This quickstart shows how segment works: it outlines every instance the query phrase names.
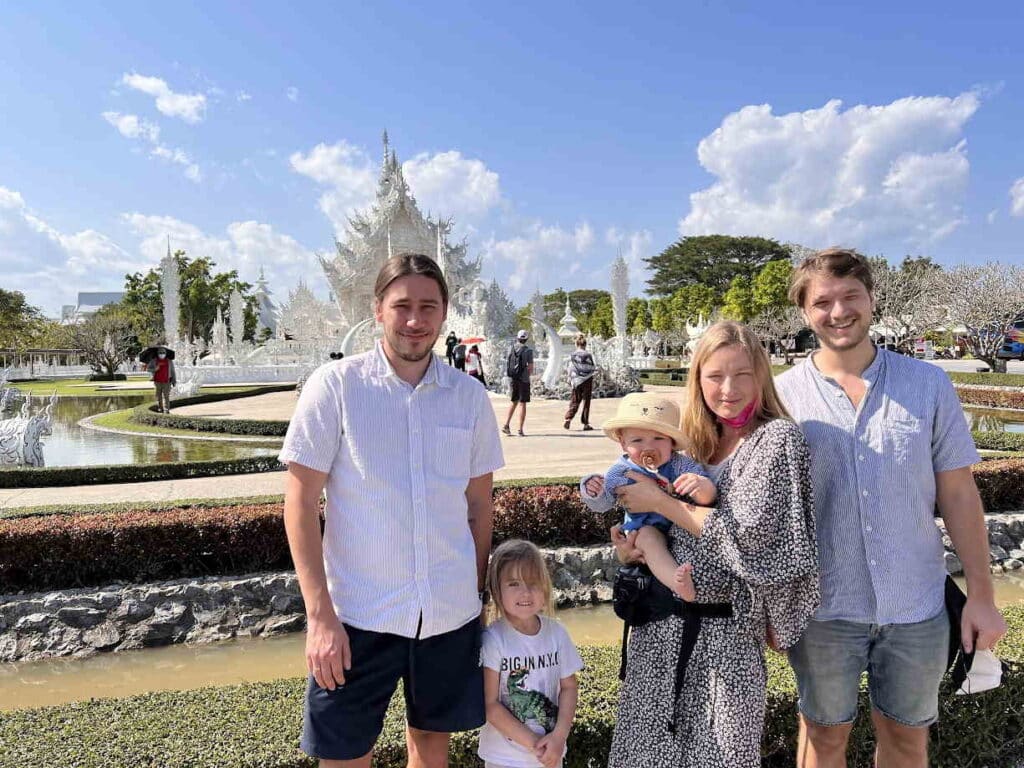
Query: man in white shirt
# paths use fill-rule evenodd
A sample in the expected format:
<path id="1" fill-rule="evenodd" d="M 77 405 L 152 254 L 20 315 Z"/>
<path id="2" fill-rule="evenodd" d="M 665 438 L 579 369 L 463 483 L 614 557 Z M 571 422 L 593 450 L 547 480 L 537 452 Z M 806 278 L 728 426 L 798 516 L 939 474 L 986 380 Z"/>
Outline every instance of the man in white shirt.
<path id="1" fill-rule="evenodd" d="M 375 284 L 375 316 L 385 335 L 373 351 L 319 367 L 305 384 L 279 458 L 288 465 L 284 515 L 287 534 L 307 613 L 306 659 L 310 674 L 301 747 L 325 768 L 368 767 L 389 701 L 400 678 L 404 683 L 410 768 L 446 767 L 450 732 L 477 728 L 485 718 L 479 658 L 481 591 L 491 541 L 492 523 L 492 472 L 504 465 L 496 422 L 485 390 L 431 353 L 447 314 L 448 290 L 439 267 L 425 255 L 402 255 L 386 261 Z M 318 504 L 325 487 L 327 495 L 322 536 Z"/>

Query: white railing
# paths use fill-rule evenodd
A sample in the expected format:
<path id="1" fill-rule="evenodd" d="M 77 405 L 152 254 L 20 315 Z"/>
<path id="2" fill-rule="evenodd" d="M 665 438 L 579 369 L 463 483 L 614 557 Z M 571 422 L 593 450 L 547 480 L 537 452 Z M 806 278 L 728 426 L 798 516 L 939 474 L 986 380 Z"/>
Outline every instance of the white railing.
<path id="1" fill-rule="evenodd" d="M 305 364 L 277 365 L 201 365 L 195 366 L 178 364 L 176 368 L 176 374 L 179 381 L 184 381 L 197 374 L 201 377 L 204 385 L 215 384 L 248 383 L 295 383 L 303 373 L 308 371 L 312 366 Z"/>

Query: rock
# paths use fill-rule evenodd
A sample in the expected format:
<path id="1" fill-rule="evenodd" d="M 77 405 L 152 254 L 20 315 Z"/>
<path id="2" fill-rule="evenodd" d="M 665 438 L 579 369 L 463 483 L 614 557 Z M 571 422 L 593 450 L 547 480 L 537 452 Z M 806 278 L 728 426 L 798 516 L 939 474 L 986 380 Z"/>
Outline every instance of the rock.
<path id="1" fill-rule="evenodd" d="M 106 617 L 106 612 L 82 606 L 73 607 L 65 607 L 58 610 L 56 616 L 59 620 L 71 627 L 82 629 L 92 627 L 104 621 Z"/>
<path id="2" fill-rule="evenodd" d="M 554 587 L 564 590 L 577 588 L 580 584 L 580 580 L 566 567 L 558 569 L 554 574 L 552 579 Z"/>
<path id="3" fill-rule="evenodd" d="M 1004 533 L 992 532 L 989 537 L 990 545 L 996 545 L 1006 550 L 1015 548 L 1016 543 L 1008 534 Z"/>
<path id="4" fill-rule="evenodd" d="M 1009 558 L 1020 560 L 1024 560 L 1024 549 L 1016 548 L 1009 550 L 1008 555 Z"/>
<path id="5" fill-rule="evenodd" d="M 946 569 L 949 574 L 956 575 L 963 573 L 963 567 L 959 558 L 951 552 L 946 552 L 944 556 Z"/>
<path id="6" fill-rule="evenodd" d="M 50 627 L 52 619 L 48 614 L 42 613 L 33 613 L 19 619 L 15 625 L 15 629 L 20 632 L 39 632 L 47 630 Z"/>
<path id="7" fill-rule="evenodd" d="M 240 629 L 245 630 L 250 630 L 266 618 L 266 613 L 246 613 L 239 616 L 238 624 Z"/>
<path id="8" fill-rule="evenodd" d="M 273 596 L 270 601 L 270 605 L 273 613 L 281 614 L 292 613 L 304 610 L 304 604 L 300 595 L 278 594 Z"/>
<path id="9" fill-rule="evenodd" d="M 126 597 L 115 611 L 111 614 L 111 618 L 128 623 L 135 623 L 148 618 L 154 614 L 154 608 L 147 603 L 131 597 Z"/>
<path id="10" fill-rule="evenodd" d="M 1002 565 L 1006 571 L 1016 570 L 1024 567 L 1024 558 L 1012 558 L 1005 560 Z"/>
<path id="11" fill-rule="evenodd" d="M 211 628 L 218 627 L 227 622 L 229 616 L 229 612 L 227 608 L 216 608 L 208 610 L 203 610 L 193 607 L 192 611 L 194 619 L 195 625 L 200 628 Z"/>
<path id="12" fill-rule="evenodd" d="M 12 633 L 0 634 L 0 662 L 9 662 L 17 659 L 17 637 Z"/>
<path id="13" fill-rule="evenodd" d="M 1004 569 L 1002 565 L 998 564 L 990 564 L 990 573 L 995 574 L 1000 574 L 1004 573 Z"/>
<path id="14" fill-rule="evenodd" d="M 594 584 L 603 581 L 603 572 L 601 569 L 597 569 L 592 572 L 588 578 L 588 583 Z"/>
<path id="15" fill-rule="evenodd" d="M 261 634 L 268 636 L 299 631 L 306 627 L 305 614 L 293 614 L 295 615 L 272 619 L 266 621 Z"/>
<path id="16" fill-rule="evenodd" d="M 604 584 L 597 584 L 592 591 L 592 600 L 597 603 L 610 602 L 612 598 L 612 589 L 610 585 Z"/>
<path id="17" fill-rule="evenodd" d="M 942 534 L 942 542 L 945 550 L 950 551 L 954 551 L 954 546 L 952 540 L 948 534 Z"/>
<path id="18" fill-rule="evenodd" d="M 992 562 L 998 562 L 1008 558 L 1008 553 L 1003 547 L 996 545 L 990 545 L 990 558 Z"/>
<path id="19" fill-rule="evenodd" d="M 82 636 L 82 641 L 86 643 L 91 647 L 97 650 L 104 650 L 112 648 L 120 642 L 122 637 L 121 631 L 113 624 L 107 622 L 85 631 Z"/>

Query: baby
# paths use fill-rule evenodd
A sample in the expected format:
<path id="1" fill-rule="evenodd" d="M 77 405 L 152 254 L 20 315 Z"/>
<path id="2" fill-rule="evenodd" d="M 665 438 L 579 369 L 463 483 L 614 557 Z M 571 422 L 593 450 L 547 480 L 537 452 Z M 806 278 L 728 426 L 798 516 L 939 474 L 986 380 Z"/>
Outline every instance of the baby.
<path id="1" fill-rule="evenodd" d="M 677 493 L 702 506 L 713 504 L 717 496 L 717 489 L 700 464 L 678 452 L 685 443 L 685 437 L 679 428 L 680 418 L 678 407 L 672 400 L 656 394 L 637 393 L 628 395 L 620 402 L 616 416 L 606 422 L 602 427 L 608 437 L 619 442 L 624 453 L 602 478 L 597 475 L 588 476 L 580 483 L 583 501 L 594 511 L 606 511 L 615 505 L 615 488 L 635 482 L 626 475 L 632 470 L 653 478 L 668 494 Z M 678 567 L 669 549 L 665 534 L 671 526 L 671 521 L 655 511 L 639 512 L 626 512 L 621 529 L 623 533 L 637 532 L 635 545 L 642 552 L 647 566 L 658 580 L 682 598 L 692 600 L 694 596 L 688 563 Z"/>

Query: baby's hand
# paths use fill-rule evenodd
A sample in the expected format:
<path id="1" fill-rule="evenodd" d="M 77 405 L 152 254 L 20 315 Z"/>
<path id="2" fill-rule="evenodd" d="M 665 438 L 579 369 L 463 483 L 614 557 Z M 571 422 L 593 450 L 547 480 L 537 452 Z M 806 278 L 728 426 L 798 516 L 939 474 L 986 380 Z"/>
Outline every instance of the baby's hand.
<path id="1" fill-rule="evenodd" d="M 684 473 L 675 480 L 673 487 L 676 493 L 681 496 L 688 496 L 700 504 L 709 504 L 713 502 L 718 494 L 715 484 L 709 478 L 693 473 Z"/>
<path id="2" fill-rule="evenodd" d="M 588 478 L 584 486 L 586 492 L 590 497 L 595 498 L 602 495 L 604 490 L 604 478 L 600 475 L 595 475 Z"/>
<path id="3" fill-rule="evenodd" d="M 673 591 L 684 600 L 688 602 L 693 602 L 696 598 L 696 593 L 692 577 L 693 566 L 689 563 L 684 563 L 677 568 L 675 572 L 675 584 Z"/>

